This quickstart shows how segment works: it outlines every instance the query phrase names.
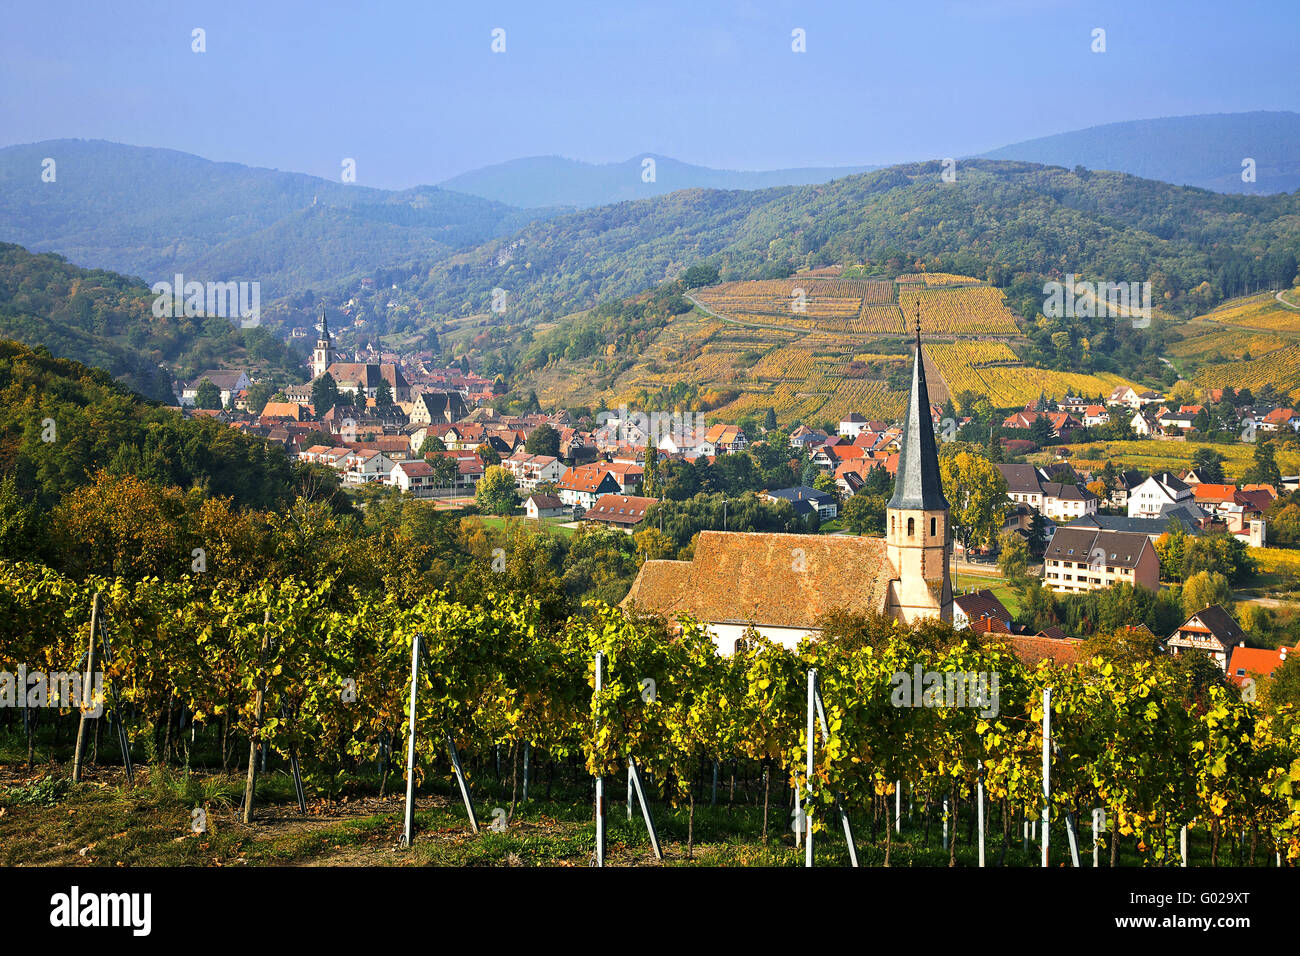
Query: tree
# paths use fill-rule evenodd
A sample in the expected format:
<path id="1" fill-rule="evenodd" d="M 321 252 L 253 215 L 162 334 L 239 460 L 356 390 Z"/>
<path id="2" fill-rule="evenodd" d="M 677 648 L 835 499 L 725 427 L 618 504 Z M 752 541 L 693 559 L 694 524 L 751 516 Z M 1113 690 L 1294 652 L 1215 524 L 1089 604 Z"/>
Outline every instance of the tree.
<path id="1" fill-rule="evenodd" d="M 1218 604 L 1229 608 L 1232 598 L 1232 592 L 1228 580 L 1223 574 L 1213 571 L 1198 571 L 1187 578 L 1182 590 L 1182 600 L 1183 610 L 1189 616 L 1212 604 Z"/>
<path id="2" fill-rule="evenodd" d="M 220 389 L 208 379 L 204 378 L 196 389 L 195 400 L 195 407 L 199 409 L 212 410 L 218 410 L 222 408 Z"/>
<path id="3" fill-rule="evenodd" d="M 1014 587 L 1020 587 L 1027 583 L 1030 554 L 1024 537 L 1014 530 L 1008 529 L 1001 532 L 998 537 L 1000 552 L 998 559 L 998 566 L 1006 580 Z"/>
<path id="4" fill-rule="evenodd" d="M 1006 480 L 994 464 L 982 456 L 965 451 L 943 456 L 939 462 L 945 496 L 950 504 L 950 519 L 955 534 L 966 550 L 974 544 L 991 544 L 1001 530 L 1010 507 Z"/>
<path id="5" fill-rule="evenodd" d="M 447 451 L 445 443 L 439 436 L 432 434 L 427 434 L 421 445 L 420 452 L 420 457 L 427 459 Z"/>
<path id="6" fill-rule="evenodd" d="M 441 455 L 433 458 L 429 463 L 433 473 L 433 483 L 436 488 L 454 488 L 459 474 L 459 466 L 457 460 L 451 456 Z"/>
<path id="7" fill-rule="evenodd" d="M 268 383 L 255 383 L 250 385 L 247 391 L 247 402 L 248 412 L 255 416 L 259 416 L 272 396 L 274 390 Z"/>
<path id="8" fill-rule="evenodd" d="M 717 284 L 719 277 L 718 268 L 706 262 L 692 264 L 682 275 L 681 280 L 685 288 L 698 288 Z"/>
<path id="9" fill-rule="evenodd" d="M 1223 463 L 1225 458 L 1210 446 L 1199 446 L 1192 456 L 1192 468 L 1203 482 L 1215 484 L 1223 483 L 1224 479 Z"/>
<path id="10" fill-rule="evenodd" d="M 824 472 L 817 475 L 814 479 L 812 487 L 816 490 L 829 494 L 839 503 L 840 490 L 833 476 Z"/>
<path id="11" fill-rule="evenodd" d="M 641 489 L 642 495 L 648 497 L 656 497 L 658 485 L 658 457 L 653 435 L 647 437 Z"/>
<path id="12" fill-rule="evenodd" d="M 476 488 L 476 502 L 480 509 L 488 513 L 501 515 L 510 514 L 516 506 L 517 500 L 514 478 L 510 473 L 500 466 L 489 466 Z"/>
<path id="13" fill-rule="evenodd" d="M 841 522 L 846 529 L 858 535 L 879 535 L 884 533 L 887 498 L 880 495 L 872 495 L 861 491 L 848 498 L 839 509 L 838 514 Z"/>
<path id="14" fill-rule="evenodd" d="M 497 450 L 490 444 L 486 442 L 476 447 L 475 452 L 483 463 L 485 467 L 493 465 L 500 465 L 501 457 Z"/>
<path id="15" fill-rule="evenodd" d="M 1040 413 L 1031 424 L 1029 431 L 1030 437 L 1040 448 L 1052 443 L 1054 439 L 1054 429 L 1050 420 L 1045 413 Z"/>
<path id="16" fill-rule="evenodd" d="M 633 535 L 637 551 L 644 560 L 659 560 L 671 557 L 674 551 L 674 545 L 672 539 L 654 527 L 650 527 L 637 532 Z"/>
<path id="17" fill-rule="evenodd" d="M 763 428 L 765 433 L 769 432 L 777 428 L 778 422 L 773 408 L 769 407 L 765 415 Z"/>
<path id="18" fill-rule="evenodd" d="M 550 424 L 543 424 L 532 430 L 525 443 L 525 450 L 528 454 L 554 457 L 558 458 L 560 451 L 560 435 Z"/>
<path id="19" fill-rule="evenodd" d="M 1256 445 L 1253 464 L 1246 473 L 1244 483 L 1270 484 L 1278 487 L 1281 482 L 1280 470 L 1275 460 L 1273 442 L 1269 440 L 1263 440 Z"/>
<path id="20" fill-rule="evenodd" d="M 340 396 L 336 381 L 330 373 L 326 372 L 313 383 L 312 392 L 312 404 L 315 415 L 319 419 L 339 403 Z"/>
<path id="21" fill-rule="evenodd" d="M 387 380 L 381 380 L 376 390 L 375 403 L 377 407 L 386 407 L 394 404 L 392 390 Z"/>

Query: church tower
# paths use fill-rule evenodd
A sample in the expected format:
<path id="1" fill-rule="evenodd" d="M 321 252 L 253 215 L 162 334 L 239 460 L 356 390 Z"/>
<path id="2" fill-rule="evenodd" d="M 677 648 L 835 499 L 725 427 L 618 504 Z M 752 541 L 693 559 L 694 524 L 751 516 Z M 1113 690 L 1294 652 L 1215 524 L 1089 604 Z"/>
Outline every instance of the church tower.
<path id="1" fill-rule="evenodd" d="M 949 524 L 949 504 L 943 492 L 921 347 L 919 310 L 918 306 L 915 350 L 910 393 L 906 408 L 893 497 L 887 504 L 886 552 L 899 576 L 892 584 L 888 612 L 904 623 L 932 617 L 952 621 L 952 590 L 949 572 L 952 539 Z"/>
<path id="2" fill-rule="evenodd" d="M 336 351 L 332 348 L 325 310 L 322 308 L 321 333 L 314 350 L 312 370 L 314 379 L 324 374 L 337 357 Z"/>

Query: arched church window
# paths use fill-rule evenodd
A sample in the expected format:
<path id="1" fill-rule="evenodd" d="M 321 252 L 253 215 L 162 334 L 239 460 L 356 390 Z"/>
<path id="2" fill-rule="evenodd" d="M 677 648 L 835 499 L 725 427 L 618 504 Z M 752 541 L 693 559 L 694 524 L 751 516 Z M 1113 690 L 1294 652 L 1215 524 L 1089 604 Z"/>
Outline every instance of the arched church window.
<path id="1" fill-rule="evenodd" d="M 892 515 L 890 517 L 890 534 L 892 535 L 896 533 L 896 516 Z"/>
<path id="2" fill-rule="evenodd" d="M 932 537 L 937 535 L 937 519 L 932 516 L 930 524 L 930 534 Z"/>
<path id="3" fill-rule="evenodd" d="M 910 538 L 914 537 L 915 533 L 915 520 L 912 516 L 907 519 L 907 536 Z"/>

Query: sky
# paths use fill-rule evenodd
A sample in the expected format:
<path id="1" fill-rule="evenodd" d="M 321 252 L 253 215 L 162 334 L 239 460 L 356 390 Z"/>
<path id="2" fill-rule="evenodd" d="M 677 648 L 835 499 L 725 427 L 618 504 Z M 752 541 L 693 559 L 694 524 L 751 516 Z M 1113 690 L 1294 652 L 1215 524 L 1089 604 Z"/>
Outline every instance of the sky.
<path id="1" fill-rule="evenodd" d="M 475 3 L 194 0 L 54 2 L 7 4 L 0 33 L 0 146 L 60 138 L 94 138 L 181 150 L 212 159 L 338 178 L 343 158 L 356 159 L 356 182 L 390 189 L 436 183 L 460 172 L 524 156 L 557 155 L 592 162 L 614 162 L 651 152 L 726 170 L 882 164 L 972 154 L 1034 137 L 1128 119 L 1264 109 L 1300 109 L 1300 73 L 1295 62 L 1300 13 L 1298 0 L 985 0 L 802 2 L 731 0 Z M 1095 29 L 1105 30 L 1105 52 L 1093 52 Z M 493 52 L 493 30 L 504 30 L 504 52 Z M 203 29 L 206 52 L 194 52 L 194 29 Z M 792 50 L 794 30 L 803 30 L 805 53 Z"/>

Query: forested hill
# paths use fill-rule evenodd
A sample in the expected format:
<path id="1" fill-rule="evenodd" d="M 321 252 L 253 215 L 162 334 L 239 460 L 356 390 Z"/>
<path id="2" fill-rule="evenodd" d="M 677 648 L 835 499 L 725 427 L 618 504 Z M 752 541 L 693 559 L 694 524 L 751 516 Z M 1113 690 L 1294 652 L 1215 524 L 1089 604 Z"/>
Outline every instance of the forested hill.
<path id="1" fill-rule="evenodd" d="M 956 182 L 943 182 L 940 162 L 903 165 L 815 185 L 754 191 L 687 190 L 661 197 L 596 208 L 529 225 L 512 236 L 491 241 L 470 253 L 415 271 L 411 290 L 424 308 L 452 315 L 488 313 L 493 288 L 508 290 L 509 321 L 556 317 L 608 299 L 633 295 L 679 275 L 692 263 L 710 258 L 725 279 L 781 276 L 804 266 L 863 262 L 898 272 L 922 261 L 934 269 L 997 279 L 1019 272 L 1041 275 L 1072 273 L 1115 281 L 1150 281 L 1166 306 L 1174 309 L 1198 284 L 1253 264 L 1263 272 L 1270 257 L 1300 251 L 1300 195 L 1256 196 L 1224 195 L 1115 173 L 1079 171 L 1020 162 L 973 160 L 957 163 Z"/>
<path id="2" fill-rule="evenodd" d="M 114 474 L 132 474 L 161 485 L 231 497 L 240 505 L 264 508 L 281 506 L 292 500 L 305 467 L 292 462 L 280 447 L 240 432 L 210 418 L 187 420 L 178 412 L 146 402 L 117 383 L 104 371 L 50 356 L 47 352 L 0 338 L 0 493 L 8 482 L 19 498 L 48 506 L 87 481 L 100 468 Z M 0 527 L 11 516 L 0 506 Z"/>
<path id="3" fill-rule="evenodd" d="M 0 243 L 0 337 L 46 348 L 55 357 L 71 359 L 103 369 L 142 395 L 169 404 L 175 401 L 169 372 L 159 367 L 164 362 L 187 377 L 203 369 L 234 366 L 259 367 L 288 376 L 300 376 L 299 360 L 278 336 L 264 328 L 241 329 L 225 318 L 159 318 L 152 314 L 153 293 L 135 279 L 102 270 L 83 270 L 52 254 L 36 255 L 16 245 Z"/>
<path id="4" fill-rule="evenodd" d="M 209 160 L 172 150 L 130 146 L 98 140 L 55 140 L 0 149 L 0 241 L 15 242 L 35 251 L 55 251 L 78 263 L 157 280 L 182 272 L 199 281 L 260 280 L 264 300 L 306 289 L 331 287 L 349 277 L 418 258 L 428 261 L 512 231 L 547 212 L 526 212 L 484 199 L 427 186 L 396 192 L 365 187 L 365 165 L 358 166 L 356 184 Z M 53 181 L 42 180 L 43 162 L 53 160 Z"/>

